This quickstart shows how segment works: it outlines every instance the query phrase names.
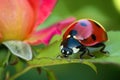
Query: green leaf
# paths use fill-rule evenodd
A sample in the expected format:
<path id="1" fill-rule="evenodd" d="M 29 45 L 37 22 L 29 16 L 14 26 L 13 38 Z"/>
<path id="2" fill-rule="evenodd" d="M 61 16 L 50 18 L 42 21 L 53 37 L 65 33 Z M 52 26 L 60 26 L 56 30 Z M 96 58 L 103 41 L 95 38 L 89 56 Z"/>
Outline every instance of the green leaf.
<path id="1" fill-rule="evenodd" d="M 81 62 L 80 59 L 76 59 L 74 56 L 74 59 L 69 59 L 71 60 L 65 59 L 60 59 L 56 58 L 60 53 L 61 55 L 59 48 L 60 42 L 62 41 L 57 41 L 48 46 L 43 49 L 38 51 L 39 54 L 32 60 L 28 62 L 30 65 L 44 66 L 55 65 L 59 64 L 74 63 L 79 63 L 85 61 L 97 63 L 109 63 L 120 64 L 120 53 L 119 55 L 120 51 L 120 46 L 119 48 L 120 42 L 119 43 L 120 39 L 119 35 L 120 33 L 119 31 L 118 31 L 112 31 L 108 32 L 108 37 L 109 39 L 106 43 L 106 50 L 110 52 L 108 56 L 105 55 L 101 53 L 95 52 L 96 58 L 92 59 L 94 58 L 87 59 L 83 59 Z M 93 69 L 96 71 L 94 67 Z"/>
<path id="2" fill-rule="evenodd" d="M 10 54 L 8 50 L 4 45 L 0 45 L 0 66 L 4 66 L 7 65 L 9 60 Z"/>
<path id="3" fill-rule="evenodd" d="M 32 53 L 30 45 L 27 44 L 21 41 L 5 41 L 7 42 L 3 42 L 3 43 L 11 52 L 12 53 L 17 56 L 23 59 L 27 60 L 31 60 L 32 58 Z"/>
<path id="4" fill-rule="evenodd" d="M 4 67 L 0 67 L 0 80 L 4 80 L 5 75 L 5 71 L 4 73 L 5 70 Z"/>
<path id="5" fill-rule="evenodd" d="M 48 80 L 57 80 L 55 75 L 53 71 L 45 68 L 44 70 L 46 71 Z"/>
<path id="6" fill-rule="evenodd" d="M 85 64 L 89 66 L 97 73 L 97 69 L 95 65 L 91 62 L 85 61 L 83 61 L 83 64 Z"/>
<path id="7" fill-rule="evenodd" d="M 23 70 L 12 77 L 10 78 L 13 79 L 14 79 L 23 74 L 32 68 L 44 66 L 48 66 L 55 65 L 75 63 L 81 63 L 85 64 L 89 66 L 97 73 L 97 70 L 94 64 L 91 63 L 103 63 L 105 64 L 110 63 L 120 65 L 120 46 L 119 48 L 120 42 L 119 43 L 120 39 L 120 36 L 119 38 L 120 32 L 118 31 L 111 31 L 107 33 L 109 34 L 108 35 L 109 41 L 106 42 L 106 50 L 110 52 L 108 56 L 105 55 L 101 53 L 95 52 L 96 56 L 95 54 L 96 58 L 84 59 L 80 60 L 79 58 L 74 57 L 71 59 L 60 59 L 56 58 L 60 53 L 59 47 L 61 40 L 59 41 L 57 41 L 42 49 L 36 51 L 39 53 L 39 54 L 30 61 L 26 62 L 30 65 L 28 67 Z"/>

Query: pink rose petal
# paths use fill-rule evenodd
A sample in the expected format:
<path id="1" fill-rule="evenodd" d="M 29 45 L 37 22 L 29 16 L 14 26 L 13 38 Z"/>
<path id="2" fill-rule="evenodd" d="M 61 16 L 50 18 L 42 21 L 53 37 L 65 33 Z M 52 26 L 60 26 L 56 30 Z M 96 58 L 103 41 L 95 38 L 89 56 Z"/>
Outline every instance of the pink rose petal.
<path id="1" fill-rule="evenodd" d="M 61 34 L 61 31 L 73 22 L 75 21 L 75 18 L 71 17 L 73 18 L 69 18 L 65 20 L 59 22 L 47 28 L 41 30 L 37 32 L 36 32 L 33 34 L 26 40 L 24 41 L 32 45 L 37 45 L 42 43 L 47 45 L 47 43 L 48 45 L 50 41 L 53 36 L 57 34 Z"/>
<path id="2" fill-rule="evenodd" d="M 44 22 L 45 19 L 46 21 L 46 19 L 50 14 L 55 5 L 56 1 L 57 0 L 28 0 L 32 7 L 35 12 L 36 16 L 36 20 L 35 27 L 36 27 L 40 24 Z"/>

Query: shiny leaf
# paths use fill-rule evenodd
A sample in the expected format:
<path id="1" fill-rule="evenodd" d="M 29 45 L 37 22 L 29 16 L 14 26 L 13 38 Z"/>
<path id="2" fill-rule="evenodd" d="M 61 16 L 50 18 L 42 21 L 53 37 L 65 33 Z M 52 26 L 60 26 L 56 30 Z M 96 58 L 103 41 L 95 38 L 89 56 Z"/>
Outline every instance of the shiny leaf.
<path id="1" fill-rule="evenodd" d="M 12 53 L 17 56 L 23 59 L 27 60 L 31 60 L 32 58 L 32 53 L 30 45 L 27 44 L 21 41 L 5 41 L 7 42 L 3 42 L 3 43 L 11 52 Z"/>

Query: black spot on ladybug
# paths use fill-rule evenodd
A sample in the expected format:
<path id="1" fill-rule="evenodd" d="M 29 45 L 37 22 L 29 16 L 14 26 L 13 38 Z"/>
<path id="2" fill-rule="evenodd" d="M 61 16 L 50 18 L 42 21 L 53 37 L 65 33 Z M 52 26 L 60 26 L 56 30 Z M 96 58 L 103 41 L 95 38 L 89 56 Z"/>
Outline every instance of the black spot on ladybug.
<path id="1" fill-rule="evenodd" d="M 77 31 L 75 30 L 71 30 L 69 34 L 72 36 L 73 36 L 77 34 Z"/>
<path id="2" fill-rule="evenodd" d="M 101 27 L 98 23 L 94 22 L 94 23 L 97 27 L 101 28 Z"/>
<path id="3" fill-rule="evenodd" d="M 86 27 L 88 25 L 86 23 L 82 22 L 80 22 L 80 24 L 81 26 Z"/>
<path id="4" fill-rule="evenodd" d="M 96 40 L 96 37 L 93 33 L 91 36 L 94 41 Z"/>

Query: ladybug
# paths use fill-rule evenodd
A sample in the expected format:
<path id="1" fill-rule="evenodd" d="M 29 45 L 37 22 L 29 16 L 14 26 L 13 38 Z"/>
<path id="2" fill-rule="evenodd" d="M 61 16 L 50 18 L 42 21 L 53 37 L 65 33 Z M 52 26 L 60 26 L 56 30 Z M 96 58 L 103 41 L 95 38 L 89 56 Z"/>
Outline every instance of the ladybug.
<path id="1" fill-rule="evenodd" d="M 66 31 L 63 36 L 63 39 L 60 46 L 61 51 L 62 55 L 62 57 L 65 57 L 63 58 L 70 56 L 68 55 L 72 55 L 74 53 L 80 53 L 80 58 L 82 59 L 83 56 L 86 52 L 90 57 L 94 57 L 94 55 L 90 53 L 89 49 L 87 48 L 91 47 L 98 48 L 96 47 L 101 47 L 100 50 L 100 52 L 104 53 L 108 53 L 108 51 L 104 51 L 104 50 L 106 46 L 104 43 L 105 42 L 108 40 L 107 34 L 105 30 L 102 26 L 102 25 L 95 21 L 90 19 L 83 19 L 79 20 L 71 24 Z"/>

